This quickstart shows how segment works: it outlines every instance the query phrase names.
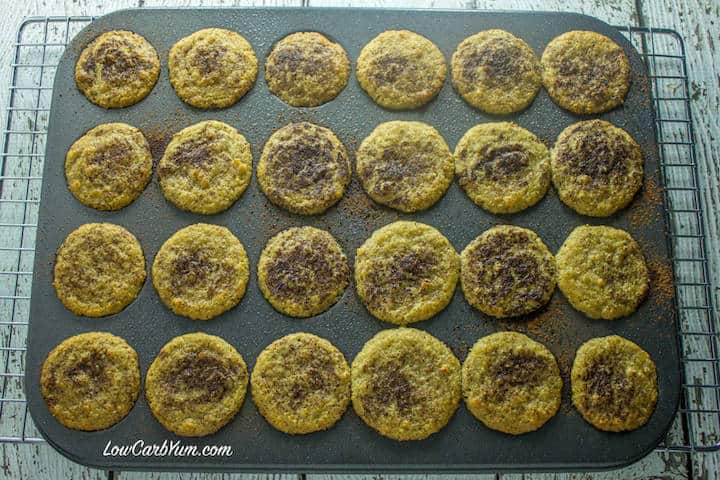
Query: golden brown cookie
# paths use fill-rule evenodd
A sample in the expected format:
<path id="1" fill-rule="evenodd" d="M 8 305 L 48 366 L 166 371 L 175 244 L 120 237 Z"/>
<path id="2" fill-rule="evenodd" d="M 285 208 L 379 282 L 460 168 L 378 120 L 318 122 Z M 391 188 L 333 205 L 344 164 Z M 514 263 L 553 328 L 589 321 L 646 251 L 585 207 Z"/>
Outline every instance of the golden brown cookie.
<path id="1" fill-rule="evenodd" d="M 179 230 L 164 243 L 156 255 L 152 268 L 153 283 L 163 303 L 175 313 L 196 320 L 208 320 L 228 310 L 238 304 L 244 296 L 249 278 L 249 260 L 242 244 L 226 227 L 201 223 L 188 226 Z"/>
<path id="2" fill-rule="evenodd" d="M 563 108 L 578 114 L 596 114 L 610 110 L 622 104 L 628 91 L 630 82 L 630 68 L 628 59 L 621 47 L 610 39 L 598 33 L 590 31 L 569 31 L 555 38 L 546 46 L 541 59 L 543 83 L 553 101 Z"/>
<path id="3" fill-rule="evenodd" d="M 591 318 L 602 319 L 614 319 L 629 315 L 635 311 L 648 292 L 649 284 L 649 273 L 640 247 L 630 234 L 622 230 L 606 226 L 591 226 L 587 225 L 575 228 L 566 239 L 556 255 L 559 288 L 574 307 Z"/>
<path id="4" fill-rule="evenodd" d="M 243 194 L 250 182 L 252 171 L 252 155 L 250 145 L 242 134 L 232 127 L 222 122 L 211 120 L 192 125 L 175 134 L 167 147 L 158 167 L 158 174 L 163 193 L 167 199 L 181 209 L 197 213 L 212 214 L 226 210 Z"/>
<path id="5" fill-rule="evenodd" d="M 356 75 L 361 86 L 375 102 L 386 108 L 395 109 L 410 109 L 419 107 L 427 103 L 437 95 L 443 86 L 447 70 L 444 56 L 435 44 L 419 34 L 405 30 L 390 30 L 380 34 L 364 46 L 358 58 Z"/>
<path id="6" fill-rule="evenodd" d="M 180 40 L 171 47 L 169 54 L 169 79 L 179 97 L 188 104 L 198 108 L 222 108 L 230 106 L 235 103 L 251 89 L 257 76 L 258 64 L 253 48 L 244 37 L 233 31 L 217 28 L 206 28 L 198 31 Z"/>
<path id="7" fill-rule="evenodd" d="M 506 114 L 520 111 L 528 107 L 535 97 L 542 83 L 540 62 L 531 48 L 521 39 L 504 30 L 494 29 L 483 31 L 464 39 L 458 46 L 451 59 L 451 74 L 454 87 L 467 102 L 485 112 L 493 114 Z"/>
<path id="8" fill-rule="evenodd" d="M 322 213 L 341 199 L 351 178 L 351 164 L 344 146 L 331 130 L 308 122 L 290 123 L 275 131 L 266 143 L 257 167 L 258 182 L 264 194 L 275 204 L 297 214 L 317 214 Z"/>
<path id="9" fill-rule="evenodd" d="M 90 332 L 67 338 L 52 350 L 43 363 L 40 380 L 42 395 L 52 415 L 64 426 L 77 430 L 92 431 L 104 429 L 116 424 L 128 414 L 137 400 L 140 386 L 140 373 L 137 353 L 122 338 L 103 332 Z"/>
<path id="10" fill-rule="evenodd" d="M 580 412 L 584 419 L 600 430 L 616 432 L 636 429 L 647 423 L 653 412 L 657 401 L 658 391 L 656 366 L 650 356 L 636 344 L 619 336 L 610 336 L 588 340 L 578 349 L 571 372 L 572 394 L 573 403 Z"/>
<path id="11" fill-rule="evenodd" d="M 350 72 L 350 64 L 343 47 L 317 32 L 297 32 L 289 35 L 276 43 L 266 60 L 265 72 L 269 90 L 284 102 L 297 107 L 313 107 L 326 103 L 335 98 L 347 85 Z"/>
<path id="12" fill-rule="evenodd" d="M 257 358 L 251 377 L 252 397 L 261 414 L 275 428 L 288 434 L 304 434 L 328 429 L 342 417 L 350 401 L 351 390 L 350 369 L 342 353 L 327 340 L 308 333 L 295 333 L 276 340 L 263 350 Z"/>
<path id="13" fill-rule="evenodd" d="M 100 317 L 120 312 L 136 298 L 146 279 L 145 260 L 140 244 L 134 235 L 121 226 L 108 223 L 92 223 L 82 225 L 68 235 L 58 250 L 54 270 L 54 286 L 58 297 L 65 306 L 75 314 L 91 317 Z"/>
<path id="14" fill-rule="evenodd" d="M 458 360 L 444 343 L 424 331 L 410 328 L 398 328 L 382 331 L 367 342 L 352 363 L 352 400 L 354 409 L 364 422 L 384 436 L 397 440 L 421 440 L 440 430 L 449 422 L 456 410 L 461 396 L 461 368 Z"/>
<path id="15" fill-rule="evenodd" d="M 561 132 L 552 151 L 551 160 L 552 180 L 562 201 L 579 213 L 586 215 L 600 217 L 608 216 L 628 205 L 642 185 L 643 179 L 643 160 L 640 148 L 633 138 L 625 131 L 603 120 L 590 120 L 576 123 L 569 126 Z"/>
<path id="16" fill-rule="evenodd" d="M 374 201 L 398 210 L 410 213 L 428 208 L 437 202 L 444 194 L 452 181 L 454 168 L 452 155 L 444 139 L 436 129 L 422 122 L 393 121 L 379 124 L 370 135 L 363 140 L 356 154 L 356 170 L 365 190 Z"/>
<path id="17" fill-rule="evenodd" d="M 145 384 L 145 394 L 152 413 L 165 428 L 180 436 L 196 437 L 209 435 L 217 431 L 231 421 L 240 409 L 245 397 L 248 380 L 248 371 L 244 360 L 234 347 L 219 337 L 200 333 L 191 333 L 174 338 L 163 347 L 148 369 Z"/>
<path id="18" fill-rule="evenodd" d="M 562 381 L 556 359 L 545 346 L 519 333 L 511 332 L 499 332 L 482 338 L 472 347 L 462 367 L 462 378 L 463 394 L 467 406 L 473 415 L 490 428 L 506 433 L 517 435 L 536 430 L 542 426 L 557 413 L 561 400 Z"/>
<path id="19" fill-rule="evenodd" d="M 87 45 L 81 54 L 75 68 L 75 78 L 78 89 L 93 103 L 104 108 L 120 108 L 132 105 L 140 101 L 148 95 L 157 81 L 160 70 L 159 58 L 155 49 L 144 37 L 130 31 L 117 30 L 103 33 Z"/>
<path id="20" fill-rule="evenodd" d="M 84 205 L 100 210 L 118 210 L 133 202 L 143 191 L 151 178 L 153 163 L 149 144 L 140 130 L 124 123 L 108 123 L 96 126 L 72 144 L 66 156 L 65 172 L 69 190 Z"/>

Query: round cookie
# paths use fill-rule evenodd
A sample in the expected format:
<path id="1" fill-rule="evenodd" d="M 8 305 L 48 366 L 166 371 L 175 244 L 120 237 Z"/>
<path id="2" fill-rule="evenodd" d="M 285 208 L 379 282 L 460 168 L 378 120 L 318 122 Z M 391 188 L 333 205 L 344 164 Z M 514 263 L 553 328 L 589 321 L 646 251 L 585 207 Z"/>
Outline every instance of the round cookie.
<path id="1" fill-rule="evenodd" d="M 305 434 L 328 429 L 342 417 L 350 401 L 351 389 L 350 369 L 342 353 L 327 340 L 308 333 L 295 333 L 281 338 L 273 342 L 261 352 L 256 361 L 251 377 L 252 397 L 261 414 L 274 428 L 289 434 Z"/>
<path id="2" fill-rule="evenodd" d="M 137 353 L 122 338 L 103 332 L 89 332 L 65 339 L 49 353 L 43 364 L 40 379 L 42 396 L 46 403 L 51 414 L 63 425 L 76 430 L 91 431 L 106 429 L 122 420 L 131 410 L 138 396 L 140 385 L 140 373 Z"/>
<path id="3" fill-rule="evenodd" d="M 188 127 L 175 134 L 166 149 L 158 167 L 158 175 L 163 193 L 167 199 L 181 209 L 202 214 L 214 214 L 227 209 L 243 194 L 250 182 L 252 171 L 252 155 L 250 145 L 242 134 L 232 127 L 222 122 L 211 120 L 197 123 Z"/>
<path id="4" fill-rule="evenodd" d="M 489 428 L 510 434 L 517 435 L 537 430 L 558 412 L 561 400 L 562 381 L 556 359 L 546 347 L 522 334 L 513 332 L 499 332 L 479 339 L 471 349 L 462 367 L 462 380 L 463 394 L 467 407 L 473 415 Z"/>
<path id="5" fill-rule="evenodd" d="M 352 363 L 352 401 L 354 409 L 364 422 L 384 436 L 397 440 L 421 440 L 443 428 L 455 413 L 461 397 L 461 368 L 458 360 L 444 343 L 424 331 L 410 328 L 383 330 L 367 342 Z"/>
<path id="6" fill-rule="evenodd" d="M 153 88 L 159 76 L 160 68 L 159 58 L 155 49 L 144 37 L 132 32 L 120 30 L 103 33 L 87 45 L 81 54 L 75 68 L 75 78 L 77 87 L 92 103 L 105 108 L 121 108 L 135 104 L 147 96 Z"/>
<path id="7" fill-rule="evenodd" d="M 459 44 L 451 59 L 451 75 L 453 84 L 458 93 L 471 105 L 489 114 L 507 114 L 520 111 L 528 107 L 535 97 L 542 83 L 540 62 L 531 48 L 521 39 L 504 30 L 493 29 L 480 32 L 465 39 Z"/>
<path id="8" fill-rule="evenodd" d="M 180 436 L 196 437 L 210 435 L 231 421 L 240 409 L 245 397 L 248 380 L 248 371 L 243 358 L 234 347 L 219 337 L 198 333 L 191 333 L 174 338 L 163 347 L 148 369 L 145 384 L 145 394 L 152 413 L 165 428 Z"/>
<path id="9" fill-rule="evenodd" d="M 350 63 L 343 47 L 317 32 L 297 32 L 289 35 L 276 43 L 266 60 L 265 67 L 265 75 L 269 90 L 287 104 L 297 107 L 312 107 L 324 104 L 335 98 L 347 85 L 350 72 Z"/>
<path id="10" fill-rule="evenodd" d="M 542 72 L 542 81 L 550 96 L 557 105 L 578 114 L 596 114 L 610 110 L 622 104 L 629 89 L 630 77 L 630 68 L 628 59 L 620 46 L 610 39 L 598 33 L 589 31 L 569 31 L 553 39 L 546 47 L 541 58 Z"/>
<path id="11" fill-rule="evenodd" d="M 437 95 L 442 87 L 446 76 L 447 68 L 444 56 L 435 44 L 419 34 L 405 30 L 392 30 L 381 33 L 364 46 L 358 58 L 356 73 L 360 85 L 377 104 L 390 109 L 410 109 L 419 107 L 427 103 Z"/>
<path id="12" fill-rule="evenodd" d="M 511 122 L 481 123 L 469 129 L 458 142 L 455 151 L 455 170 L 459 184 L 470 198 L 479 206 L 493 213 L 513 213 L 526 209 L 540 201 L 545 195 L 550 184 L 550 153 L 543 143 L 531 132 Z"/>
<path id="13" fill-rule="evenodd" d="M 249 278 L 249 261 L 242 243 L 226 228 L 222 226 L 198 223 L 179 230 L 164 243 L 156 255 L 152 268 L 153 283 L 163 303 L 175 313 L 196 320 L 208 320 L 228 310 L 238 304 L 244 296 Z"/>
<path id="14" fill-rule="evenodd" d="M 537 234 L 528 229 L 509 225 L 501 225 L 490 228 L 474 239 L 461 253 L 461 285 L 468 303 L 484 313 L 498 318 L 513 317 L 530 313 L 542 307 L 550 300 L 556 285 L 556 269 L 555 258 Z"/>
<path id="15" fill-rule="evenodd" d="M 569 126 L 560 133 L 551 154 L 552 180 L 561 200 L 580 214 L 605 218 L 628 205 L 642 185 L 643 179 L 643 160 L 640 147 L 627 132 L 603 120 L 590 120 L 576 123 Z"/>
<path id="16" fill-rule="evenodd" d="M 591 318 L 611 320 L 629 315 L 635 311 L 648 292 L 649 284 L 649 272 L 638 243 L 626 231 L 606 226 L 591 226 L 587 225 L 575 228 L 566 239 L 556 255 L 558 274 L 558 286 L 574 308 L 582 312 Z"/>
<path id="17" fill-rule="evenodd" d="M 444 194 L 452 181 L 454 172 L 452 155 L 444 139 L 436 129 L 422 122 L 404 121 L 390 121 L 377 126 L 370 135 L 363 140 L 356 154 L 356 170 L 366 192 L 376 202 L 404 212 L 410 213 L 425 209 L 436 203 Z"/>
<path id="18" fill-rule="evenodd" d="M 585 420 L 600 430 L 617 432 L 637 429 L 648 421 L 655 409 L 658 393 L 656 366 L 648 353 L 632 342 L 619 336 L 609 336 L 589 340 L 578 349 L 571 371 L 572 401 Z"/>
<path id="19" fill-rule="evenodd" d="M 453 296 L 459 275 L 460 265 L 459 257 L 452 245 L 437 229 L 421 223 L 408 221 L 397 221 L 375 231 L 357 251 L 355 262 L 355 277 L 358 294 L 370 313 L 378 319 L 400 325 L 426 320 L 443 310 L 449 303 Z"/>
<path id="20" fill-rule="evenodd" d="M 337 302 L 349 283 L 350 275 L 348 261 L 340 246 L 330 233 L 313 227 L 306 226 L 287 229 L 279 233 L 269 240 L 262 253 L 258 265 L 258 283 L 263 294 L 273 307 L 284 314 L 294 317 L 310 317 L 324 312 Z"/>
<path id="21" fill-rule="evenodd" d="M 318 214 L 323 212 L 342 198 L 351 176 L 351 164 L 344 146 L 331 130 L 308 122 L 290 123 L 275 131 L 265 144 L 257 168 L 258 181 L 263 192 L 273 203 L 294 213 L 301 214 Z"/>
<path id="22" fill-rule="evenodd" d="M 151 178 L 153 163 L 149 144 L 140 130 L 124 123 L 109 123 L 96 126 L 72 144 L 66 155 L 65 170 L 68 187 L 77 200 L 89 207 L 101 210 L 118 210 L 133 202 L 143 191 Z"/>
<path id="23" fill-rule="evenodd" d="M 59 299 L 69 310 L 78 315 L 93 317 L 100 317 L 120 312 L 136 298 L 146 279 L 145 260 L 140 244 L 135 236 L 123 227 L 108 223 L 89 223 L 79 227 L 68 235 L 58 250 L 55 263 L 53 284 Z"/>
<path id="24" fill-rule="evenodd" d="M 252 47 L 243 36 L 233 31 L 217 28 L 206 28 L 198 31 L 180 40 L 171 47 L 169 54 L 169 79 L 177 94 L 183 101 L 196 108 L 223 108 L 233 105 L 251 89 L 257 76 L 258 62 Z"/>

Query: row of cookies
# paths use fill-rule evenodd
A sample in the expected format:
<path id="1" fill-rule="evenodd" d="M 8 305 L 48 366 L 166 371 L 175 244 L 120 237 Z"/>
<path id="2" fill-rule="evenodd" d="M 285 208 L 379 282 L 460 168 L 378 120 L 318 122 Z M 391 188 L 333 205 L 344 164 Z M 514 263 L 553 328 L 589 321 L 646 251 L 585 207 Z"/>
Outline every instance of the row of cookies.
<path id="1" fill-rule="evenodd" d="M 349 367 L 342 353 L 327 340 L 308 333 L 294 333 L 274 341 L 259 354 L 251 376 L 242 355 L 224 339 L 199 332 L 176 337 L 163 346 L 145 374 L 145 395 L 153 415 L 164 427 L 180 436 L 205 436 L 216 432 L 235 417 L 244 402 L 249 376 L 252 398 L 261 415 L 275 428 L 288 434 L 305 434 L 328 429 L 341 419 L 350 401 L 362 421 L 383 435 L 398 440 L 421 440 L 443 428 L 451 420 L 462 397 L 471 413 L 489 428 L 514 435 L 535 431 L 556 415 L 561 402 L 562 381 L 556 359 L 545 346 L 520 333 L 502 332 L 483 337 L 473 346 L 462 365 L 444 342 L 421 330 L 404 327 L 382 331 L 367 342 Z M 44 362 L 41 374 L 41 393 L 52 415 L 67 428 L 90 431 L 101 430 L 116 424 L 128 414 L 139 396 L 140 376 L 137 352 L 122 339 L 106 332 L 91 332 L 69 337 L 51 351 Z M 636 429 L 646 423 L 654 410 L 658 394 L 656 366 L 648 354 L 636 344 L 617 335 L 589 340 L 577 350 L 571 373 L 572 402 L 587 421 L 602 431 L 622 431 Z"/>
<path id="2" fill-rule="evenodd" d="M 604 112 L 622 104 L 629 88 L 630 66 L 622 47 L 603 35 L 588 31 L 571 31 L 557 37 L 548 44 L 540 60 L 523 40 L 504 30 L 493 29 L 480 32 L 463 40 L 452 55 L 450 68 L 453 86 L 468 103 L 488 113 L 507 114 L 522 110 L 530 105 L 543 83 L 556 104 L 575 113 L 587 114 Z M 196 32 L 178 41 L 170 49 L 168 63 L 170 81 L 180 99 L 197 108 L 223 108 L 234 104 L 248 92 L 256 80 L 258 64 L 253 48 L 241 34 L 225 29 L 207 28 Z M 445 82 L 447 67 L 445 57 L 434 43 L 421 35 L 407 30 L 391 30 L 381 33 L 364 46 L 357 60 L 356 74 L 360 85 L 377 104 L 390 109 L 418 108 L 435 98 Z M 91 102 L 106 108 L 121 108 L 137 103 L 149 94 L 159 77 L 160 64 L 157 52 L 145 38 L 133 32 L 119 30 L 104 33 L 92 41 L 82 52 L 76 65 L 75 76 L 77 87 Z M 335 98 L 347 85 L 351 65 L 343 47 L 317 32 L 299 32 L 288 35 L 274 45 L 265 62 L 265 76 L 269 90 L 289 105 L 300 107 L 318 106 Z"/>
<path id="3" fill-rule="evenodd" d="M 544 197 L 552 180 L 562 201 L 582 215 L 608 216 L 628 205 L 643 184 L 643 160 L 639 146 L 626 131 L 603 120 L 589 120 L 572 124 L 563 130 L 551 151 L 532 133 L 516 124 L 507 122 L 485 123 L 474 126 L 460 139 L 453 155 L 444 139 L 436 129 L 422 122 L 392 121 L 380 124 L 361 143 L 356 153 L 356 171 L 365 190 L 375 202 L 405 212 L 414 212 L 428 208 L 443 196 L 456 175 L 461 186 L 475 203 L 492 213 L 514 213 L 534 205 Z M 175 134 L 158 165 L 160 185 L 166 198 L 179 208 L 197 213 L 212 214 L 228 209 L 243 193 L 251 181 L 253 160 L 249 143 L 236 129 L 222 122 L 211 120 L 192 125 Z M 307 122 L 289 124 L 275 131 L 266 142 L 257 166 L 257 177 L 261 189 L 272 202 L 294 213 L 303 214 L 320 214 L 340 200 L 351 177 L 351 165 L 346 149 L 330 129 Z M 123 123 L 109 123 L 94 127 L 71 146 L 66 156 L 65 171 L 69 189 L 77 199 L 87 206 L 103 210 L 114 210 L 124 207 L 140 195 L 152 176 L 152 155 L 147 141 L 140 130 Z"/>
<path id="4" fill-rule="evenodd" d="M 648 269 L 639 246 L 626 231 L 604 226 L 582 226 L 572 230 L 555 257 L 534 231 L 511 225 L 494 226 L 471 241 L 459 256 L 447 238 L 428 224 L 399 220 L 375 231 L 357 250 L 354 272 L 358 295 L 370 313 L 380 320 L 402 325 L 429 319 L 444 309 L 452 299 L 459 278 L 468 303 L 488 315 L 499 318 L 514 317 L 534 312 L 548 303 L 557 284 L 573 306 L 592 318 L 614 319 L 632 314 L 648 292 Z M 159 248 L 152 266 L 152 280 L 161 301 L 175 313 L 197 320 L 209 320 L 237 305 L 245 294 L 249 278 L 249 260 L 241 241 L 228 229 L 219 225 L 195 224 L 178 230 Z M 54 273 L 54 285 L 59 298 L 68 309 L 79 315 L 95 317 L 118 313 L 136 298 L 146 278 L 145 259 L 138 240 L 122 226 L 106 223 L 84 224 L 68 235 L 58 250 Z M 258 261 L 258 284 L 264 296 L 276 310 L 291 317 L 308 317 L 320 314 L 336 304 L 350 282 L 350 269 L 345 252 L 329 232 L 307 226 L 284 230 L 269 239 Z"/>

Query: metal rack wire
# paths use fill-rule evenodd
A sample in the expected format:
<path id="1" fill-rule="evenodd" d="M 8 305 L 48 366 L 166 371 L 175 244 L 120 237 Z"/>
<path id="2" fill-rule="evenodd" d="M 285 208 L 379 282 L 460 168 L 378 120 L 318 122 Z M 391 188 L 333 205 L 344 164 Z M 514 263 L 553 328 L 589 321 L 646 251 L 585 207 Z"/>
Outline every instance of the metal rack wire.
<path id="1" fill-rule="evenodd" d="M 706 251 L 703 212 L 699 194 L 693 131 L 684 45 L 680 36 L 672 30 L 637 27 L 617 27 L 643 55 L 649 70 L 656 115 L 655 127 L 658 135 L 667 223 L 669 227 L 668 243 L 674 268 L 683 369 L 683 385 L 680 411 L 672 429 L 659 449 L 674 452 L 700 452 L 720 449 L 720 376 L 718 340 L 711 295 Z M 16 39 L 0 163 L 0 442 L 43 442 L 27 412 L 23 388 L 25 341 L 27 334 L 35 238 L 42 177 L 47 127 L 55 68 L 68 42 L 79 30 L 92 21 L 92 17 L 49 17 L 28 19 L 20 27 Z"/>

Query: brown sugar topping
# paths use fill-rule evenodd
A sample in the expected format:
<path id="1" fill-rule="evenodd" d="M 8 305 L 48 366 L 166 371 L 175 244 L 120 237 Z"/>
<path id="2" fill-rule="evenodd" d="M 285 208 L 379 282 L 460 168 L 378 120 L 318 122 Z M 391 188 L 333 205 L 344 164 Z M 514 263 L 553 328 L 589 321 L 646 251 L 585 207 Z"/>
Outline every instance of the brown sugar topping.
<path id="1" fill-rule="evenodd" d="M 202 351 L 192 351 L 164 375 L 164 381 L 175 394 L 187 389 L 203 392 L 195 400 L 201 402 L 216 402 L 222 399 L 228 391 L 233 389 L 237 382 L 238 367 L 218 359 L 214 352 Z M 167 399 L 172 401 L 172 396 Z"/>

